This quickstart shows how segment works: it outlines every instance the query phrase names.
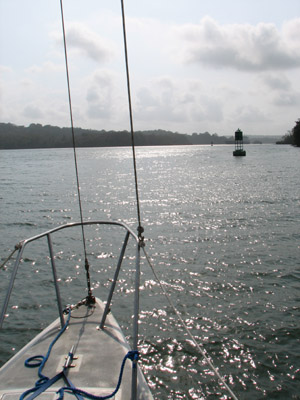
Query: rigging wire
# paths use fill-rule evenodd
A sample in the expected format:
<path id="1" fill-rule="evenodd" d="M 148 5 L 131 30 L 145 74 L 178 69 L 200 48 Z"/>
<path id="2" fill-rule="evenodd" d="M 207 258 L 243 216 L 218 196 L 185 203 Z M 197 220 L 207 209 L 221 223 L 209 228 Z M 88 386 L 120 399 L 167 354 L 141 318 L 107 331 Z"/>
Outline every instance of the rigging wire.
<path id="1" fill-rule="evenodd" d="M 234 400 L 239 400 L 227 384 L 224 379 L 221 375 L 216 367 L 215 367 L 206 351 L 203 347 L 203 345 L 198 343 L 188 328 L 180 314 L 173 303 L 170 296 L 164 287 L 157 275 L 149 257 L 144 247 L 143 248 L 143 252 L 156 280 L 160 287 L 169 304 L 175 313 L 182 326 L 196 347 L 210 367 L 215 374 L 218 378 L 224 387 L 229 393 Z"/>
<path id="2" fill-rule="evenodd" d="M 144 230 L 141 224 L 141 217 L 140 206 L 138 185 L 137 172 L 136 158 L 134 137 L 133 116 L 132 110 L 131 93 L 130 85 L 129 68 L 128 54 L 127 45 L 127 41 L 126 28 L 125 17 L 124 2 L 125 1 L 121 0 L 122 20 L 123 34 L 124 48 L 124 52 L 126 68 L 127 93 L 128 97 L 129 117 L 130 121 L 131 143 L 133 158 L 133 162 L 135 185 L 136 201 L 138 224 L 138 236 L 141 241 L 143 241 L 142 234 Z"/>
<path id="3" fill-rule="evenodd" d="M 76 143 L 75 138 L 73 117 L 72 106 L 71 94 L 69 74 L 68 60 L 67 51 L 66 37 L 65 28 L 63 8 L 63 0 L 60 0 L 61 18 L 63 38 L 64 48 L 65 63 L 67 84 L 70 119 L 72 136 L 73 151 L 75 168 L 77 188 L 78 200 L 79 210 L 80 214 L 81 230 L 83 246 L 84 250 L 85 266 L 87 283 L 88 291 L 88 299 L 93 303 L 93 299 L 90 280 L 89 265 L 87 255 L 86 245 L 85 232 L 83 224 L 83 213 L 82 208 L 80 187 L 79 178 L 77 158 L 76 149 Z"/>
<path id="4" fill-rule="evenodd" d="M 143 242 L 142 234 L 144 230 L 141 224 L 141 218 L 138 183 L 134 135 L 133 119 L 131 95 L 128 56 L 127 42 L 126 27 L 124 5 L 124 0 L 121 0 L 122 20 L 124 51 L 126 70 L 127 91 L 130 123 L 131 143 L 133 158 L 134 177 L 135 185 L 136 202 L 138 223 L 138 236 L 141 242 Z M 85 261 L 87 276 L 89 298 L 92 298 L 92 295 L 90 283 L 89 266 L 87 256 L 85 234 L 83 224 L 83 217 L 81 201 L 76 148 L 74 129 L 72 107 L 70 85 L 68 63 L 66 41 L 62 0 L 60 0 L 63 36 L 65 59 L 67 82 L 70 114 L 73 148 L 78 196 L 82 233 L 82 237 L 84 249 Z M 234 400 L 238 400 L 236 396 L 232 391 L 220 374 L 218 370 L 213 364 L 202 345 L 199 344 L 189 330 L 182 318 L 179 312 L 174 305 L 169 295 L 162 284 L 156 273 L 143 244 L 142 247 L 147 261 L 160 287 L 168 302 L 176 314 L 184 329 L 196 347 L 220 381 L 223 386 L 229 393 Z"/>
<path id="5" fill-rule="evenodd" d="M 144 230 L 141 224 L 141 218 L 138 186 L 137 173 L 136 158 L 135 151 L 134 134 L 133 121 L 132 106 L 131 97 L 130 82 L 129 71 L 128 52 L 127 47 L 126 26 L 125 21 L 124 2 L 125 1 L 121 0 L 122 17 L 124 48 L 126 69 L 127 87 L 128 100 L 130 123 L 131 137 L 132 151 L 133 155 L 134 175 L 135 181 L 136 201 L 137 205 L 138 227 L 138 234 L 141 241 L 143 242 L 143 237 L 141 236 Z M 218 378 L 222 384 L 229 393 L 234 400 L 238 400 L 237 398 L 218 371 L 210 359 L 205 350 L 196 340 L 187 327 L 181 316 L 179 312 L 175 307 L 169 295 L 166 291 L 158 277 L 156 273 L 145 249 L 143 243 L 142 245 L 143 250 L 148 263 L 155 277 L 170 305 L 176 314 L 183 327 L 192 341 L 195 345 L 212 370 Z"/>
<path id="6" fill-rule="evenodd" d="M 21 245 L 16 245 L 13 251 L 12 252 L 5 260 L 0 266 L 0 269 L 4 268 L 7 262 L 12 258 L 14 254 L 20 247 L 19 246 Z"/>

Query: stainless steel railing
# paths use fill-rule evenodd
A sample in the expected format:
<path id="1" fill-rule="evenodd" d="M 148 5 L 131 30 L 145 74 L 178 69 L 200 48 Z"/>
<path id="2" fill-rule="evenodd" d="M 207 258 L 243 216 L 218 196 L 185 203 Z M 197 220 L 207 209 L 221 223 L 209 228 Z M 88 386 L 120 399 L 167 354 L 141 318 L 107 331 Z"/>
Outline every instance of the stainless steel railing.
<path id="1" fill-rule="evenodd" d="M 0 320 L 0 330 L 3 324 L 14 285 L 15 280 L 25 247 L 30 243 L 45 237 L 47 238 L 50 260 L 54 282 L 58 310 L 61 326 L 64 326 L 64 319 L 62 302 L 58 283 L 58 279 L 52 242 L 52 235 L 57 232 L 66 229 L 78 226 L 87 225 L 107 225 L 118 226 L 125 229 L 126 233 L 119 257 L 112 284 L 109 293 L 104 312 L 100 324 L 100 328 L 104 329 L 106 317 L 109 311 L 114 291 L 128 242 L 130 235 L 135 240 L 136 244 L 135 292 L 134 299 L 133 339 L 133 350 L 137 351 L 138 341 L 139 298 L 140 274 L 140 250 L 142 246 L 138 237 L 126 224 L 120 222 L 108 221 L 90 221 L 86 222 L 81 222 L 62 225 L 46 232 L 22 241 L 15 247 L 18 251 L 17 257 L 13 269 L 1 313 Z M 132 373 L 132 399 L 137 399 L 137 375 L 136 360 L 133 360 Z"/>
<path id="2" fill-rule="evenodd" d="M 118 226 L 126 230 L 126 234 L 120 254 L 114 277 L 108 297 L 104 313 L 100 324 L 100 328 L 103 329 L 106 317 L 109 311 L 112 298 L 115 287 L 130 235 L 135 241 L 137 246 L 136 269 L 139 276 L 140 252 L 139 239 L 135 233 L 125 224 L 121 222 L 109 221 L 88 221 L 81 223 L 79 222 L 66 224 L 24 240 L 17 245 L 18 251 L 16 260 L 13 269 L 1 313 L 0 318 L 0 329 L 1 329 L 7 310 L 19 266 L 25 247 L 30 243 L 45 237 L 47 238 L 49 253 L 54 283 L 59 316 L 62 326 L 64 325 L 64 320 L 62 302 L 58 282 L 57 271 L 55 263 L 55 259 L 52 242 L 52 235 L 57 232 L 62 230 L 84 225 L 107 225 Z M 136 293 L 135 300 L 134 310 L 135 318 L 133 319 L 138 319 L 139 301 L 139 297 Z M 136 291 L 139 287 L 136 283 L 135 287 Z M 135 332 L 132 339 L 135 341 Z M 138 275 L 135 280 L 139 279 Z"/>

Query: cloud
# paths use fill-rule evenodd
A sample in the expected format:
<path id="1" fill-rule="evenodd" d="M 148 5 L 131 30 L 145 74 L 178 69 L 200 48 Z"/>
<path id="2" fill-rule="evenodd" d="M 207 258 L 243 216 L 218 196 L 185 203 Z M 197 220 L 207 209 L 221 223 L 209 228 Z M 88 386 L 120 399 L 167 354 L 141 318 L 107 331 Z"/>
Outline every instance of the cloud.
<path id="1" fill-rule="evenodd" d="M 68 24 L 68 27 L 66 33 L 68 50 L 76 50 L 80 54 L 94 61 L 99 62 L 106 62 L 110 60 L 113 56 L 113 50 L 114 45 L 107 40 L 105 40 L 101 37 L 86 27 L 84 24 L 72 22 Z M 55 35 L 57 41 L 61 42 L 61 36 Z"/>
<path id="2" fill-rule="evenodd" d="M 106 119 L 110 117 L 114 108 L 115 78 L 111 72 L 102 70 L 97 70 L 89 79 L 88 88 L 86 93 L 87 111 L 88 117 L 95 119 Z"/>
<path id="3" fill-rule="evenodd" d="M 300 93 L 292 85 L 290 80 L 283 74 L 279 72 L 280 73 L 264 74 L 260 75 L 260 80 L 270 92 L 272 96 L 272 104 L 276 106 L 282 107 L 289 106 L 296 106 L 300 104 Z"/>
<path id="4" fill-rule="evenodd" d="M 252 123 L 256 124 L 260 122 L 265 122 L 269 121 L 269 119 L 262 110 L 255 106 L 249 105 L 243 105 L 245 106 L 241 106 L 237 107 L 233 115 L 233 120 L 238 122 L 247 123 Z"/>
<path id="5" fill-rule="evenodd" d="M 296 68 L 300 68 L 300 38 L 299 34 L 300 18 L 289 21 L 284 24 L 280 32 L 274 24 L 265 23 L 261 23 L 255 26 L 247 24 L 243 24 L 221 25 L 213 19 L 209 17 L 204 17 L 198 25 L 185 25 L 176 29 L 176 32 L 183 41 L 184 45 L 182 56 L 185 63 L 197 63 L 217 68 L 230 68 L 242 71 L 258 71 L 281 70 Z"/>
<path id="6" fill-rule="evenodd" d="M 23 115 L 28 119 L 34 120 L 38 120 L 44 117 L 44 115 L 40 108 L 37 106 L 33 104 L 32 104 L 24 107 L 23 111 Z"/>
<path id="7" fill-rule="evenodd" d="M 205 95 L 201 95 L 198 100 L 196 104 L 194 104 L 191 110 L 191 116 L 193 121 L 207 121 L 220 122 L 223 120 L 222 101 L 211 96 Z"/>
<path id="8" fill-rule="evenodd" d="M 33 65 L 25 70 L 26 73 L 35 74 L 39 73 L 43 73 L 60 72 L 64 71 L 65 68 L 63 64 L 56 64 L 52 62 L 48 61 L 47 61 L 40 65 Z"/>
<path id="9" fill-rule="evenodd" d="M 285 40 L 291 42 L 299 51 L 299 42 L 300 22 L 300 18 L 296 18 L 291 20 L 284 23 L 283 26 L 282 30 L 283 36 Z"/>
<path id="10" fill-rule="evenodd" d="M 201 81 L 194 79 L 189 79 L 185 80 L 166 77 L 161 77 L 152 80 L 146 85 L 140 88 L 137 94 L 137 98 L 136 111 L 135 115 L 137 119 L 156 125 L 165 126 L 186 126 L 187 122 L 197 126 L 199 121 L 213 121 L 215 122 L 223 120 L 222 102 L 214 95 L 205 93 L 204 87 Z"/>
<path id="11" fill-rule="evenodd" d="M 294 92 L 290 92 L 292 93 L 282 93 L 276 94 L 275 98 L 274 96 L 273 104 L 277 106 L 287 106 L 291 107 L 292 106 L 296 106 L 300 104 L 300 93 Z"/>
<path id="12" fill-rule="evenodd" d="M 0 73 L 1 75 L 5 73 L 11 73 L 13 71 L 12 68 L 4 65 L 0 65 Z"/>
<path id="13" fill-rule="evenodd" d="M 277 73 L 269 74 L 265 74 L 261 75 L 261 80 L 269 89 L 276 90 L 283 90 L 285 91 L 290 89 L 291 87 L 291 83 L 289 79 L 283 74 L 279 72 Z"/>
<path id="14" fill-rule="evenodd" d="M 137 92 L 136 117 L 143 120 L 150 121 L 173 121 L 181 122 L 186 119 L 186 111 L 184 105 L 183 105 L 185 97 L 179 88 L 176 82 L 174 82 L 170 77 L 159 77 L 149 82 L 148 86 L 142 86 Z"/>

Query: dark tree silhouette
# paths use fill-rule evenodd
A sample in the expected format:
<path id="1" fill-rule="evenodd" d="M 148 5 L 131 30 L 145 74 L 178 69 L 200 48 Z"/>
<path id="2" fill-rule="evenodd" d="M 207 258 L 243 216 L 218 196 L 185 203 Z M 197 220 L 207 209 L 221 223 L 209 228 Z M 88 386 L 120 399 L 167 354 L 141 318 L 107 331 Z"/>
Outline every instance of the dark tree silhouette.
<path id="1" fill-rule="evenodd" d="M 294 145 L 298 147 L 300 147 L 300 120 L 299 118 L 296 122 L 296 124 L 292 130 L 293 136 Z"/>
<path id="2" fill-rule="evenodd" d="M 276 144 L 287 144 L 292 145 L 294 144 L 294 140 L 292 131 L 289 130 L 281 139 L 282 140 L 277 141 Z"/>

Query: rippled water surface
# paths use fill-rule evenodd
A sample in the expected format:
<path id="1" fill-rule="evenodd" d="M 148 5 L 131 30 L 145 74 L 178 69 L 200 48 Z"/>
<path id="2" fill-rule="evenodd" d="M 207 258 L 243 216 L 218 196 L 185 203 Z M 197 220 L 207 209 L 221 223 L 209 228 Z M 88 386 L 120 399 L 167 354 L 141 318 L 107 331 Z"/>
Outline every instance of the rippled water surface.
<path id="1" fill-rule="evenodd" d="M 300 334 L 299 322 L 300 256 L 300 188 L 299 184 L 300 150 L 289 146 L 263 145 L 249 145 L 246 158 L 234 158 L 231 146 L 186 146 L 137 148 L 137 158 L 142 219 L 145 230 L 146 247 L 156 271 L 190 331 L 205 350 L 239 399 L 298 399 L 300 390 L 299 378 Z M 72 149 L 0 151 L 1 261 L 8 257 L 16 242 L 64 223 L 79 220 Z M 174 312 L 164 297 L 147 264 L 143 261 L 142 270 L 140 344 L 144 372 L 156 399 L 225 399 L 229 397 L 180 325 Z M 78 149 L 79 174 L 84 218 L 123 220 L 135 229 L 136 225 L 135 197 L 131 153 L 128 148 Z M 0 340 L 0 360 L 1 364 L 57 315 L 48 261 L 44 256 L 48 243 L 33 244 L 25 253 Z M 107 294 L 123 237 L 113 229 L 89 230 L 85 232 L 95 294 L 104 299 Z M 79 231 L 72 231 L 66 239 L 61 234 L 54 243 L 64 301 L 68 304 L 85 296 L 85 277 Z M 134 254 L 128 251 L 112 310 L 129 337 L 131 333 L 130 317 L 132 310 Z M 12 264 L 0 271 L 1 302 L 8 282 Z"/>

